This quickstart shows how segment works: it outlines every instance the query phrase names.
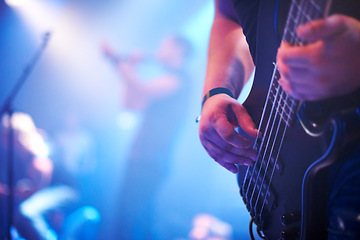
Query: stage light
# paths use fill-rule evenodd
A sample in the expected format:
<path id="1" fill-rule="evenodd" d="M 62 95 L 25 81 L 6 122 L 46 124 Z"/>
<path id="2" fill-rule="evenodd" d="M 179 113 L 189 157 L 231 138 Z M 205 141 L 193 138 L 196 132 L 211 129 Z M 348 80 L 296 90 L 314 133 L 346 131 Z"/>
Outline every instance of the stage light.
<path id="1" fill-rule="evenodd" d="M 5 0 L 5 2 L 8 6 L 13 7 L 19 7 L 24 5 L 29 0 Z"/>
<path id="2" fill-rule="evenodd" d="M 140 119 L 140 114 L 139 112 L 123 110 L 124 111 L 120 111 L 117 117 L 117 123 L 120 128 L 124 130 L 132 130 L 137 126 L 138 126 Z"/>

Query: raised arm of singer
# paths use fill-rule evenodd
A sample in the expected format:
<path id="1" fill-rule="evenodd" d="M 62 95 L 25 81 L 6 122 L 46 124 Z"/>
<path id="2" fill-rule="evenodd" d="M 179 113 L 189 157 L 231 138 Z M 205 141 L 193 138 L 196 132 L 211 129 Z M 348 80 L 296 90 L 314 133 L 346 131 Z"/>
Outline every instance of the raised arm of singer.
<path id="1" fill-rule="evenodd" d="M 245 137 L 241 136 L 234 128 L 239 127 L 250 137 L 255 137 L 257 133 L 255 125 L 245 109 L 236 99 L 239 95 L 244 85 L 249 78 L 254 69 L 254 65 L 241 27 L 236 23 L 236 19 L 232 5 L 229 0 L 217 0 L 215 3 L 215 15 L 211 31 L 206 75 L 203 90 L 203 96 L 207 95 L 211 89 L 226 88 L 232 93 L 233 97 L 228 94 L 216 94 L 207 98 L 202 107 L 201 119 L 199 125 L 199 131 L 200 141 L 210 156 L 223 167 L 234 173 L 238 171 L 236 164 L 245 165 L 251 165 L 256 157 L 256 153 L 252 148 L 251 141 Z"/>

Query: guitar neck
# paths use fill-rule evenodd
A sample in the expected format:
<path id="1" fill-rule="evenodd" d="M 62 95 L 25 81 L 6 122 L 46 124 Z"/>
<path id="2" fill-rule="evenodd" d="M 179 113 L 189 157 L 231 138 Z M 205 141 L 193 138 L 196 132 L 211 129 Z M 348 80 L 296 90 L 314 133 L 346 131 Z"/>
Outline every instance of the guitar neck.
<path id="1" fill-rule="evenodd" d="M 286 41 L 292 45 L 305 45 L 308 44 L 297 36 L 296 31 L 297 27 L 310 21 L 323 18 L 328 16 L 332 0 L 293 0 L 290 8 L 283 36 L 282 41 Z"/>
<path id="2" fill-rule="evenodd" d="M 289 11 L 283 35 L 282 40 L 283 42 L 287 42 L 294 46 L 302 46 L 307 44 L 307 42 L 299 38 L 296 33 L 296 29 L 301 25 L 313 20 L 324 18 L 328 15 L 332 1 L 333 0 L 293 0 Z M 289 96 L 282 88 L 278 83 L 278 79 L 280 78 L 280 74 L 278 70 L 276 64 L 273 73 L 272 82 L 268 94 L 267 101 L 270 101 L 273 106 L 275 106 L 275 110 L 279 113 L 279 116 L 289 127 L 296 114 L 297 110 L 300 103 L 296 100 Z"/>
<path id="3" fill-rule="evenodd" d="M 260 121 L 259 129 L 262 134 L 261 136 L 257 136 L 255 146 L 254 146 L 258 152 L 257 160 L 253 166 L 248 167 L 242 186 L 242 194 L 249 211 L 257 223 L 262 222 L 262 216 L 266 215 L 266 212 L 270 212 L 275 201 L 273 196 L 277 195 L 271 192 L 270 186 L 278 171 L 282 168 L 279 162 L 279 156 L 287 130 L 293 125 L 300 103 L 298 100 L 294 99 L 284 91 L 278 82 L 280 74 L 275 63 L 274 65 L 271 81 Z M 292 45 L 306 45 L 307 43 L 298 37 L 295 30 L 301 25 L 310 21 L 323 18 L 328 14 L 332 0 L 293 0 L 288 15 L 283 34 L 282 41 L 290 43 Z"/>

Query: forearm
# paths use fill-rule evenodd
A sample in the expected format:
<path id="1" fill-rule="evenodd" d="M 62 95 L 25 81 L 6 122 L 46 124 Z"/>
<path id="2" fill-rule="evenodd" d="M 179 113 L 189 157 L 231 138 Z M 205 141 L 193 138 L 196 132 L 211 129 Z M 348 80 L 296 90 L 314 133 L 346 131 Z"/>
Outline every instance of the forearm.
<path id="1" fill-rule="evenodd" d="M 119 62 L 117 68 L 119 73 L 121 77 L 122 82 L 128 90 L 141 94 L 145 91 L 144 85 L 139 78 L 139 77 L 136 71 L 136 66 L 128 62 Z"/>
<path id="2" fill-rule="evenodd" d="M 208 55 L 207 68 L 203 91 L 203 95 L 213 88 L 218 87 L 224 87 L 229 89 L 233 93 L 235 97 L 238 97 L 245 82 L 249 79 L 254 67 L 246 41 L 241 28 L 238 24 L 227 18 L 223 14 L 216 10 L 216 13 L 211 32 Z"/>
<path id="3" fill-rule="evenodd" d="M 32 167 L 28 169 L 28 176 L 27 176 L 29 180 L 32 184 L 35 191 L 36 191 L 42 188 L 47 187 L 51 184 L 52 176 L 54 167 L 52 162 L 50 158 L 44 157 L 34 157 L 32 161 Z"/>
<path id="4" fill-rule="evenodd" d="M 130 65 L 124 64 L 119 64 L 119 70 L 121 77 L 122 75 L 122 80 L 126 89 L 133 94 L 138 96 L 142 96 L 143 99 L 148 102 L 155 100 L 153 99 L 163 98 L 163 97 L 171 94 L 176 91 L 180 87 L 181 81 L 177 76 L 171 73 L 165 73 L 149 80 L 144 82 L 140 79 L 134 67 Z"/>
<path id="5" fill-rule="evenodd" d="M 223 94 L 219 94 L 208 99 L 204 105 L 201 114 L 201 120 L 199 124 L 199 134 L 200 140 L 205 149 L 211 157 L 223 167 L 234 173 L 238 171 L 237 165 L 251 165 L 256 157 L 256 153 L 252 148 L 252 142 L 238 133 L 235 128 L 239 127 L 244 131 L 246 136 L 256 137 L 257 133 L 255 125 L 243 106 L 237 101 Z M 229 89 L 234 97 L 238 97 L 246 81 L 250 76 L 254 68 L 248 47 L 243 34 L 242 29 L 234 20 L 236 19 L 230 0 L 218 0 L 216 3 L 216 11 L 211 33 L 209 45 L 207 68 L 203 90 L 203 96 L 213 88 L 222 87 Z"/>
<path id="6" fill-rule="evenodd" d="M 108 42 L 104 42 L 101 47 L 104 54 L 111 63 L 114 63 L 123 83 L 125 86 L 125 88 L 138 91 L 141 91 L 143 87 L 136 73 L 136 69 L 137 65 L 143 58 L 142 54 L 138 53 L 133 53 L 127 56 L 123 56 L 118 54 L 112 46 Z"/>

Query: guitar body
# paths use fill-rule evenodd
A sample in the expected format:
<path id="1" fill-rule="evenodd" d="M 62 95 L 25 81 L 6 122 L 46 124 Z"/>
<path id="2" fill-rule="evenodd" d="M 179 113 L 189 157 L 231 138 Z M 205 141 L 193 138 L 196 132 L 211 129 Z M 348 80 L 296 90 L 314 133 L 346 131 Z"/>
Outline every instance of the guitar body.
<path id="1" fill-rule="evenodd" d="M 258 158 L 255 167 L 239 166 L 238 181 L 240 188 L 240 192 L 249 212 L 258 228 L 265 235 L 266 239 L 287 239 L 318 240 L 327 238 L 327 215 L 326 208 L 328 196 L 333 183 L 331 178 L 342 163 L 341 158 L 354 140 L 359 139 L 360 125 L 359 107 L 360 99 L 359 90 L 347 98 L 339 99 L 333 99 L 321 102 L 303 103 L 297 108 L 297 113 L 283 136 L 280 149 L 274 152 L 273 156 L 264 152 L 263 157 Z M 260 15 L 258 23 L 261 28 L 258 32 L 257 56 L 256 71 L 252 89 L 244 105 L 258 127 L 262 117 L 270 115 L 266 110 L 266 99 L 273 74 L 277 48 L 280 44 L 281 36 L 278 32 L 283 26 L 285 16 L 278 15 L 278 21 L 273 21 L 279 9 L 274 8 L 274 2 L 280 0 L 267 0 L 261 2 Z M 355 1 L 347 0 L 336 0 L 333 5 L 334 9 L 343 13 L 347 5 L 351 5 Z M 276 141 L 269 137 L 268 144 L 277 145 Z M 327 106 L 335 106 L 339 108 L 329 112 Z M 260 132 L 264 133 L 267 131 L 266 126 L 260 126 Z M 250 178 L 249 173 L 260 177 L 261 181 L 256 178 Z M 263 164 L 272 170 L 267 173 L 264 169 Z M 352 7 L 352 11 L 358 14 L 358 7 Z M 285 8 L 290 6 L 290 1 L 286 1 Z M 260 143 L 255 144 L 260 148 Z"/>

